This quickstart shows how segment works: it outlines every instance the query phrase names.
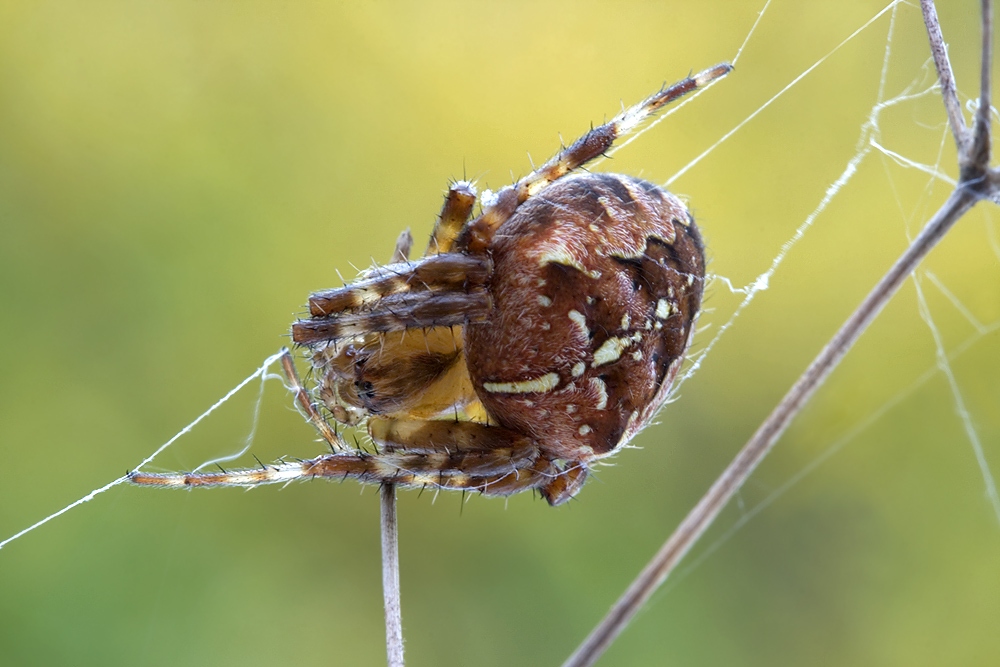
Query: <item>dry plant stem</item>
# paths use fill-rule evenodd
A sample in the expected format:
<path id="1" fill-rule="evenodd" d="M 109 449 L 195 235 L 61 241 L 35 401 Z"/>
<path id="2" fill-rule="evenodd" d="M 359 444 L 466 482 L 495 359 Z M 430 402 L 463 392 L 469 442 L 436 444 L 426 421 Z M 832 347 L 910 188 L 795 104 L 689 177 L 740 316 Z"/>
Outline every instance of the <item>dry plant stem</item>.
<path id="1" fill-rule="evenodd" d="M 981 10 L 983 27 L 982 38 L 982 55 L 979 105 L 974 119 L 972 143 L 967 159 L 972 165 L 987 168 L 990 160 L 991 144 L 990 122 L 991 106 L 991 81 L 992 65 L 993 9 L 991 0 L 981 0 Z M 969 174 L 970 178 L 975 178 L 977 174 Z"/>
<path id="2" fill-rule="evenodd" d="M 688 515 L 601 622 L 562 667 L 584 667 L 595 662 L 671 572 L 770 450 L 790 423 L 920 262 L 964 213 L 982 198 L 995 199 L 1000 191 L 1000 176 L 988 166 L 990 148 L 989 125 L 989 74 L 991 66 L 992 8 L 989 0 L 983 0 L 983 86 L 976 121 L 971 134 L 964 124 L 955 95 L 955 86 L 932 0 L 922 0 L 925 21 L 941 84 L 946 109 L 958 147 L 961 176 L 959 184 L 947 201 L 816 358 L 697 505 Z"/>
<path id="3" fill-rule="evenodd" d="M 967 187 L 956 190 L 923 231 L 822 351 L 709 490 L 576 652 L 564 663 L 563 667 L 582 667 L 593 664 L 666 578 L 770 450 L 791 421 L 921 260 L 963 214 L 979 199 L 978 195 Z"/>
<path id="4" fill-rule="evenodd" d="M 381 488 L 381 532 L 384 604 L 385 614 L 387 657 L 388 667 L 404 667 L 400 596 L 398 546 L 395 485 L 385 483 Z"/>
<path id="5" fill-rule="evenodd" d="M 937 71 L 943 101 L 955 142 L 960 152 L 964 150 L 969 140 L 967 130 L 957 95 L 957 90 L 935 6 L 933 0 L 921 0 L 921 7 L 927 28 L 931 52 Z"/>

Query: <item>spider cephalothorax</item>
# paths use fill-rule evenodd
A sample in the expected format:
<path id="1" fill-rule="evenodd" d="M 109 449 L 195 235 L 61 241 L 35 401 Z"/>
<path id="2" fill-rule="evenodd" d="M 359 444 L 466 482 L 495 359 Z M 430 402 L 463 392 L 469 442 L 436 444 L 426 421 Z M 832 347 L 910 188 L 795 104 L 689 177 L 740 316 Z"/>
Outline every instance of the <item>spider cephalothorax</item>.
<path id="1" fill-rule="evenodd" d="M 729 72 L 729 65 L 720 65 L 663 90 L 584 136 L 525 178 L 483 199 L 483 213 L 471 220 L 477 197 L 472 185 L 461 181 L 451 187 L 423 258 L 409 261 L 411 238 L 406 231 L 398 240 L 392 263 L 373 268 L 345 287 L 313 294 L 309 301 L 310 317 L 292 325 L 293 341 L 309 348 L 319 382 L 314 393 L 337 423 L 363 425 L 379 449 L 373 454 L 348 448 L 299 382 L 289 354 L 282 361 L 304 411 L 334 451 L 317 459 L 230 472 L 158 475 L 135 472 L 129 477 L 135 483 L 165 486 L 250 485 L 309 477 L 352 477 L 368 482 L 476 490 L 488 495 L 507 495 L 530 488 L 539 490 L 552 505 L 565 502 L 579 490 L 592 463 L 617 451 L 648 423 L 664 403 L 690 339 L 701 302 L 704 273 L 703 246 L 692 216 L 678 199 L 655 184 L 624 175 L 572 173 L 665 104 Z"/>

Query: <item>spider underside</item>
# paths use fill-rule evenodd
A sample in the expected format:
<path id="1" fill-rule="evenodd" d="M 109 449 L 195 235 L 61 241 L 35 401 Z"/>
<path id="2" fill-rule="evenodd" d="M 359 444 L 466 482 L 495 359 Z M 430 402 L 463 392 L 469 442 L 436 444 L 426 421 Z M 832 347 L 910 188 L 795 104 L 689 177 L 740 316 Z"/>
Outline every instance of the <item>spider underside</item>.
<path id="1" fill-rule="evenodd" d="M 298 403 L 332 451 L 314 459 L 215 473 L 129 473 L 134 484 L 176 487 L 228 485 L 247 486 L 316 477 L 353 478 L 369 483 L 479 491 L 487 495 L 507 495 L 535 488 L 554 506 L 577 494 L 594 462 L 618 451 L 656 415 L 683 360 L 701 304 L 704 273 L 703 244 L 691 214 L 676 197 L 656 185 L 625 175 L 575 172 L 668 103 L 730 72 L 724 63 L 666 88 L 583 136 L 532 173 L 484 200 L 480 216 L 471 218 L 478 195 L 469 182 L 452 184 L 423 257 L 409 261 L 410 232 L 400 235 L 391 264 L 375 267 L 344 287 L 313 294 L 309 300 L 310 317 L 292 324 L 292 340 L 309 349 L 318 384 L 312 392 L 305 389 L 286 350 L 281 361 Z M 347 446 L 335 424 L 364 426 L 378 449 L 372 454 Z"/>

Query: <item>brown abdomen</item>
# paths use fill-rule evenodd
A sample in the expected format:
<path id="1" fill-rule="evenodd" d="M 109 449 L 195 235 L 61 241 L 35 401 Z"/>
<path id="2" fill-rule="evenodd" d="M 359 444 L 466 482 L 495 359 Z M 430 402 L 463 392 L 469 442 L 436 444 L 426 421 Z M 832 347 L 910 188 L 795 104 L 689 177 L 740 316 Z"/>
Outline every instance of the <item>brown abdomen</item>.
<path id="1" fill-rule="evenodd" d="M 559 181 L 520 207 L 514 216 L 499 228 L 490 247 L 494 269 L 489 287 L 494 306 L 486 321 L 465 326 L 467 361 L 476 392 L 494 420 L 507 428 L 531 434 L 548 453 L 571 460 L 584 461 L 614 452 L 650 421 L 667 397 L 667 391 L 682 361 L 701 302 L 704 273 L 704 253 L 699 233 L 684 204 L 658 186 L 629 176 L 613 174 L 582 174 Z"/>

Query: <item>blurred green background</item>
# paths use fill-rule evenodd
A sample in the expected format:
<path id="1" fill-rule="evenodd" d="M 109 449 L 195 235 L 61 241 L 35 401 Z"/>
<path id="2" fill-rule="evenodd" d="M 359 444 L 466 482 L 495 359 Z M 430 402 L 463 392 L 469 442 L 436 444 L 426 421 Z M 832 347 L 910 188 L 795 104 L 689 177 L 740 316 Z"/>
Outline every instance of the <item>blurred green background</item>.
<path id="1" fill-rule="evenodd" d="M 339 285 L 338 275 L 387 258 L 399 229 L 411 226 L 420 244 L 428 233 L 449 178 L 476 177 L 481 187 L 504 185 L 573 137 L 669 81 L 734 56 L 764 2 L 554 3 L 4 2 L 0 15 L 0 540 L 133 468 L 278 349 L 310 290 Z M 607 665 L 993 665 L 1000 650 L 1000 528 L 943 375 L 917 382 L 935 363 L 934 343 L 909 283 L 841 366 L 688 561 L 808 466 L 816 467 L 696 567 L 661 591 L 604 658 Z M 404 628 L 410 665 L 554 665 L 569 655 L 949 190 L 873 152 L 672 404 L 573 504 L 555 510 L 527 496 L 501 500 L 403 492 L 400 504 Z M 384 662 L 376 492 L 315 481 L 281 488 L 171 492 L 118 487 L 0 551 L 0 663 L 7 665 L 352 665 Z M 875 103 L 889 22 L 887 13 L 671 186 L 688 199 L 710 245 L 711 270 L 745 286 L 763 271 L 856 153 L 860 128 Z M 882 8 L 882 1 L 774 1 L 730 77 L 600 166 L 664 182 Z M 922 285 L 946 348 L 975 341 L 952 366 L 989 461 L 1000 472 L 1000 334 L 1000 258 L 994 214 L 983 206 L 963 221 L 925 265 L 983 328 L 982 332 L 928 279 Z M 912 160 L 957 171 L 939 99 L 927 96 L 885 110 L 881 144 Z M 240 448 L 252 425 L 256 383 L 159 458 L 151 469 L 184 469 Z M 263 460 L 321 451 L 278 382 L 267 383 L 253 452 Z M 899 7 L 885 94 L 929 86 L 926 40 L 917 10 Z M 963 0 L 939 8 L 962 93 L 975 96 L 976 2 Z M 696 351 L 726 322 L 741 298 L 717 280 L 710 290 Z"/>

